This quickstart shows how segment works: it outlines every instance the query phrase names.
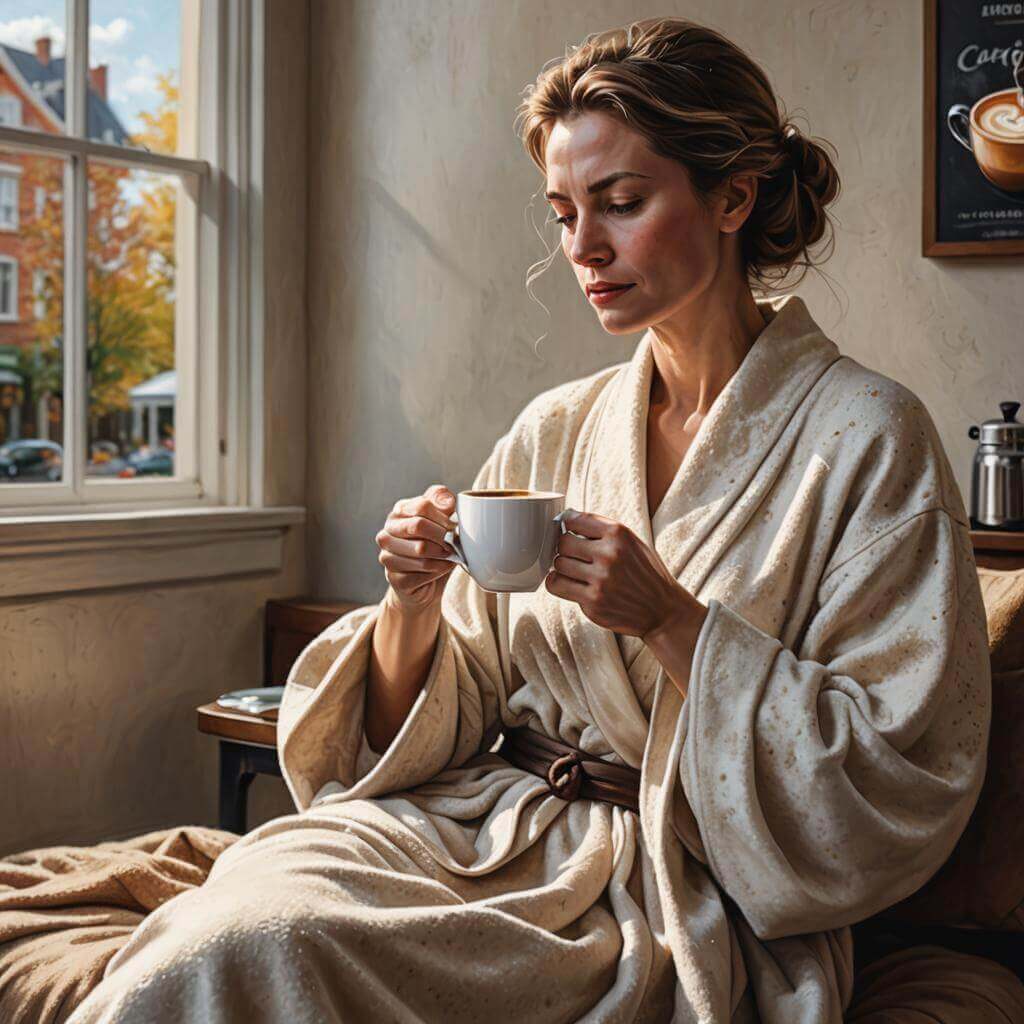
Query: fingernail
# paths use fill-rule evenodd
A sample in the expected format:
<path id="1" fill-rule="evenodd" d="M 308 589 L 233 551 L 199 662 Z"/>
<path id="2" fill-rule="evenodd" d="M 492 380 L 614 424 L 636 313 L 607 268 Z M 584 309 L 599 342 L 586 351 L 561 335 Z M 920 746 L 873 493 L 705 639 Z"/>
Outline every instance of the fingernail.
<path id="1" fill-rule="evenodd" d="M 452 504 L 453 500 L 452 496 L 449 494 L 443 494 L 440 498 L 441 504 L 448 505 Z"/>

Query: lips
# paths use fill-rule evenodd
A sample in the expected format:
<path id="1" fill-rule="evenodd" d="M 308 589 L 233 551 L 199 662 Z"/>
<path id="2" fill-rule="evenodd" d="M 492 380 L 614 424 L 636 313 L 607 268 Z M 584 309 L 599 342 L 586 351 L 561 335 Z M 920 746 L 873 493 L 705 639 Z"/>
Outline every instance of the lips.
<path id="1" fill-rule="evenodd" d="M 631 287 L 632 283 L 615 284 L 605 283 L 594 285 L 590 285 L 586 286 L 588 296 L 592 294 L 598 294 L 605 291 L 613 291 Z"/>
<path id="2" fill-rule="evenodd" d="M 588 288 L 588 296 L 590 303 L 598 305 L 604 305 L 615 301 L 621 296 L 628 292 L 634 286 L 631 284 L 609 288 L 605 287 L 592 289 Z"/>

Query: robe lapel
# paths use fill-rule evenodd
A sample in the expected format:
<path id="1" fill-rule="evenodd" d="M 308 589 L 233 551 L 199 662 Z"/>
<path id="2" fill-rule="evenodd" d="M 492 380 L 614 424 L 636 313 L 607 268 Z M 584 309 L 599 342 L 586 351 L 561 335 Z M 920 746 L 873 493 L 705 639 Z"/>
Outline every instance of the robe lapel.
<path id="1" fill-rule="evenodd" d="M 652 331 L 645 333 L 629 361 L 612 381 L 595 427 L 581 482 L 571 489 L 567 505 L 620 521 L 656 550 L 673 576 L 692 593 L 696 593 L 714 564 L 749 519 L 773 481 L 776 470 L 757 472 L 815 383 L 841 354 L 836 345 L 821 332 L 800 296 L 790 295 L 756 303 L 768 322 L 740 365 L 713 403 L 692 442 L 652 522 L 647 509 L 646 468 L 647 415 L 653 367 Z M 613 633 L 591 622 L 574 602 L 563 602 L 573 623 L 566 622 L 592 657 L 599 649 L 623 667 L 637 687 L 652 684 L 639 676 L 651 669 L 640 638 L 621 637 L 622 651 Z"/>

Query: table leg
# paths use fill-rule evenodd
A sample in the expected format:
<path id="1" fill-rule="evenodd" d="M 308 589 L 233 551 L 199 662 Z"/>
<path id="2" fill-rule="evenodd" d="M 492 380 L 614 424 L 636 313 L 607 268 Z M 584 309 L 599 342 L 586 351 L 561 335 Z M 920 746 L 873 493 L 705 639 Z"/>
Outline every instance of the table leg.
<path id="1" fill-rule="evenodd" d="M 219 828 L 242 834 L 246 833 L 247 803 L 248 788 L 257 773 L 281 775 L 276 749 L 254 746 L 221 739 L 220 753 Z"/>

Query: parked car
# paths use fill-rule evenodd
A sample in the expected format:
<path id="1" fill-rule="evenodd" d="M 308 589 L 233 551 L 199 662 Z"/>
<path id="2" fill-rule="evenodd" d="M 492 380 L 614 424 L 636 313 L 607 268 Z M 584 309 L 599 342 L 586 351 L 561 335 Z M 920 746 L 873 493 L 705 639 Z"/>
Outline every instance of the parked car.
<path id="1" fill-rule="evenodd" d="M 62 452 L 61 445 L 51 441 L 38 439 L 23 439 L 6 443 L 0 447 L 0 480 L 23 480 L 52 481 L 60 478 L 60 463 Z M 57 471 L 56 477 L 52 476 L 55 467 Z"/>
<path id="2" fill-rule="evenodd" d="M 161 448 L 141 449 L 128 456 L 128 465 L 118 474 L 123 477 L 150 475 L 159 475 L 172 476 L 174 472 L 174 452 Z"/>
<path id="3" fill-rule="evenodd" d="M 86 476 L 95 477 L 115 477 L 120 476 L 127 463 L 121 455 L 118 447 L 113 441 L 99 440 L 90 443 L 90 457 L 85 470 Z"/>

